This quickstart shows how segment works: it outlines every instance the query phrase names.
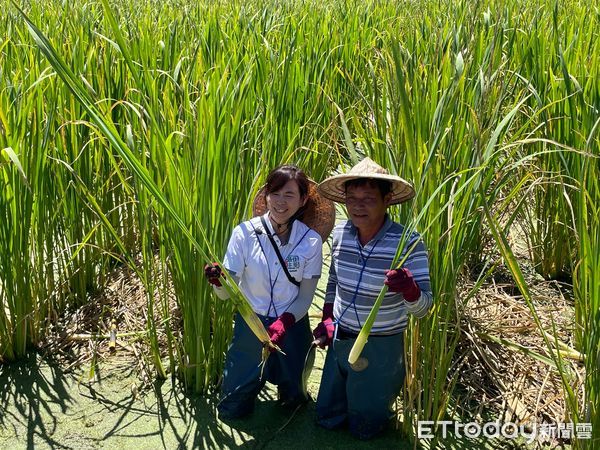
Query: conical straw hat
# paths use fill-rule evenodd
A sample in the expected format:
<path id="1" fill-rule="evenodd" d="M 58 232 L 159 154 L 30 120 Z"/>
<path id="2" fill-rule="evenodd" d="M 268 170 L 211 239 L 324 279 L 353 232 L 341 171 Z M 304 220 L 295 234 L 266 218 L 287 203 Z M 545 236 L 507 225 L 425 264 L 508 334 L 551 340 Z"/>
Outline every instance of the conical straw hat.
<path id="1" fill-rule="evenodd" d="M 414 189 L 410 183 L 398 176 L 389 174 L 389 172 L 369 158 L 367 157 L 351 168 L 347 173 L 329 177 L 319 184 L 318 189 L 320 194 L 325 197 L 336 202 L 345 203 L 346 199 L 345 184 L 347 181 L 364 178 L 369 179 L 389 181 L 392 185 L 390 205 L 402 203 L 414 197 L 415 193 Z"/>
<path id="2" fill-rule="evenodd" d="M 309 187 L 308 198 L 301 221 L 320 235 L 323 241 L 327 239 L 333 228 L 335 220 L 335 204 L 318 193 L 317 183 L 309 179 Z M 256 196 L 253 203 L 253 216 L 259 216 L 265 214 L 267 210 L 266 193 L 265 195 L 266 186 L 263 186 L 259 191 Z"/>

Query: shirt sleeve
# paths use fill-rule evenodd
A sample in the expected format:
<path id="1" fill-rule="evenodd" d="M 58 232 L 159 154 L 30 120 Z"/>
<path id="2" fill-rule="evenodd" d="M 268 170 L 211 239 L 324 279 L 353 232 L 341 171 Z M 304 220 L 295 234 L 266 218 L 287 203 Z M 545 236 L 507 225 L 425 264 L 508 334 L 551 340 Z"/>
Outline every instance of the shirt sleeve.
<path id="1" fill-rule="evenodd" d="M 327 284 L 326 289 L 325 299 L 325 303 L 334 303 L 335 298 L 336 294 L 337 284 L 337 274 L 335 268 L 334 262 L 332 257 L 331 265 L 330 266 Z"/>
<path id="2" fill-rule="evenodd" d="M 337 289 L 337 284 L 338 280 L 335 265 L 336 254 L 335 250 L 337 247 L 338 238 L 337 227 L 333 231 L 332 248 L 329 271 L 324 303 L 334 303 L 336 295 Z"/>
<path id="3" fill-rule="evenodd" d="M 424 317 L 432 306 L 433 302 L 433 297 L 430 280 L 428 257 L 427 251 L 425 245 L 418 234 L 416 235 L 417 243 L 415 247 L 407 259 L 403 266 L 411 271 L 415 281 L 421 290 L 421 295 L 415 302 L 406 302 L 407 310 L 413 315 L 418 318 Z M 415 243 L 414 238 L 409 245 L 409 249 Z"/>
<path id="4" fill-rule="evenodd" d="M 310 279 L 304 278 L 300 283 L 298 294 L 295 300 L 288 309 L 288 312 L 292 313 L 297 321 L 306 315 L 312 303 L 318 282 L 318 278 L 312 278 Z"/>
<path id="5" fill-rule="evenodd" d="M 225 256 L 223 261 L 223 265 L 231 274 L 241 278 L 243 272 L 245 267 L 246 255 L 244 242 L 246 237 L 242 228 L 239 224 L 234 229 L 230 238 Z"/>
<path id="6" fill-rule="evenodd" d="M 303 279 L 319 279 L 321 275 L 322 271 L 322 241 L 320 236 L 316 233 L 313 233 L 316 235 L 309 237 L 311 245 L 310 249 L 310 253 L 307 258 L 304 268 L 303 273 Z"/>

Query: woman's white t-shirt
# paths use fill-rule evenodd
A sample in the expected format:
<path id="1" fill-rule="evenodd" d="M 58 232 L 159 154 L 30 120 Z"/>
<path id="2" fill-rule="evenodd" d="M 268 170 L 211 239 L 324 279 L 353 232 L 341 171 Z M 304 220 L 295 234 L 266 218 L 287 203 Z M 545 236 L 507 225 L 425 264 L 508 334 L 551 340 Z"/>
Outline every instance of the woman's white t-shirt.
<path id="1" fill-rule="evenodd" d="M 250 302 L 255 312 L 260 315 L 272 317 L 279 316 L 288 309 L 298 295 L 299 288 L 290 282 L 282 269 L 275 251 L 264 229 L 260 216 L 240 224 L 233 230 L 223 263 L 224 267 L 239 279 L 239 287 Z M 322 240 L 319 234 L 298 220 L 294 221 L 288 242 L 282 246 L 279 238 L 275 235 L 267 213 L 263 216 L 286 264 L 290 275 L 299 282 L 303 279 L 320 278 L 322 263 Z"/>

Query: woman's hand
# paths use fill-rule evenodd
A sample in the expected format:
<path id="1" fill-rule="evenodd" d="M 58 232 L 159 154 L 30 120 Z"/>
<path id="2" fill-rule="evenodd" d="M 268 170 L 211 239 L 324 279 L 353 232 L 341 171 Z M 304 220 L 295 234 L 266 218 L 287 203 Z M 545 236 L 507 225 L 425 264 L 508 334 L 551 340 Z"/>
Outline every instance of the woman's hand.
<path id="1" fill-rule="evenodd" d="M 285 312 L 270 325 L 267 329 L 271 342 L 281 348 L 287 330 L 293 326 L 296 321 L 294 315 L 288 312 Z M 271 347 L 268 348 L 272 353 L 275 349 Z"/>
<path id="2" fill-rule="evenodd" d="M 206 278 L 209 283 L 217 287 L 221 287 L 222 285 L 219 278 L 222 276 L 222 269 L 218 263 L 212 263 L 210 264 L 206 264 L 204 268 L 204 273 Z"/>

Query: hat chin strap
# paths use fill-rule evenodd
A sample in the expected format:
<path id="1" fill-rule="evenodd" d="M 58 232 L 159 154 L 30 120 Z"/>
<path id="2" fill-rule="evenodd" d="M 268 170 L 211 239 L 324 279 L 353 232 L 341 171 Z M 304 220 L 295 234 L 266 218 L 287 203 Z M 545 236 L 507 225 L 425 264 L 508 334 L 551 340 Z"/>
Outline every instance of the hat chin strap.
<path id="1" fill-rule="evenodd" d="M 289 224 L 289 221 L 283 223 L 279 223 L 275 221 L 271 216 L 270 219 L 275 225 L 276 225 L 278 229 L 284 226 Z"/>
<path id="2" fill-rule="evenodd" d="M 290 228 L 294 221 L 300 218 L 304 213 L 307 205 L 303 205 L 293 214 L 287 222 L 281 223 L 281 224 L 275 221 L 269 211 L 269 220 L 277 226 L 278 233 L 280 233 L 286 231 Z M 287 227 L 283 230 L 279 231 L 282 226 L 287 225 Z"/>
<path id="3" fill-rule="evenodd" d="M 293 222 L 294 218 L 294 216 L 291 217 L 288 221 L 283 223 L 279 223 L 273 219 L 273 218 L 269 211 L 269 219 L 272 223 L 276 225 L 276 229 L 277 229 L 276 233 L 278 234 L 280 233 L 288 230 L 290 226 L 291 222 Z M 281 231 L 281 228 L 285 225 L 287 225 L 285 229 Z"/>

